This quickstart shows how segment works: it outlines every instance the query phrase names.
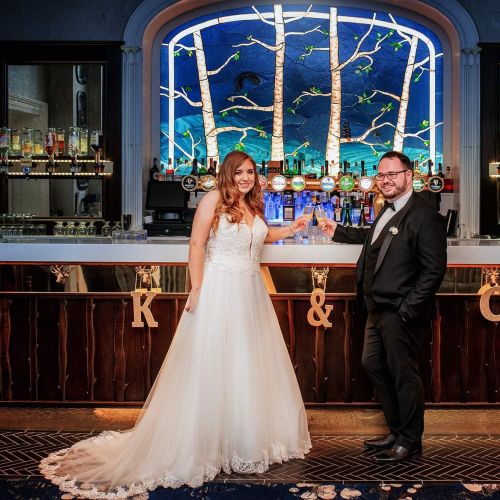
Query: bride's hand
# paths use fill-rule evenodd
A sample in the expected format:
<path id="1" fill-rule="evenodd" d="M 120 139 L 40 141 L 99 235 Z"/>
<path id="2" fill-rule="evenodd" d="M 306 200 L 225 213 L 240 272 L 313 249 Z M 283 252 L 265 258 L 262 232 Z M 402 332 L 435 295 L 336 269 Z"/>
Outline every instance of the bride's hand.
<path id="1" fill-rule="evenodd" d="M 188 312 L 194 312 L 198 302 L 200 293 L 200 289 L 192 289 L 189 295 L 185 306 L 185 310 Z"/>
<path id="2" fill-rule="evenodd" d="M 330 219 L 326 219 L 326 220 L 319 224 L 320 227 L 323 233 L 331 238 L 333 235 L 337 226 L 337 222 L 334 221 Z"/>
<path id="3" fill-rule="evenodd" d="M 304 216 L 300 216 L 292 222 L 289 226 L 289 228 L 293 234 L 297 233 L 299 231 L 304 230 L 307 225 L 309 220 L 308 218 Z"/>

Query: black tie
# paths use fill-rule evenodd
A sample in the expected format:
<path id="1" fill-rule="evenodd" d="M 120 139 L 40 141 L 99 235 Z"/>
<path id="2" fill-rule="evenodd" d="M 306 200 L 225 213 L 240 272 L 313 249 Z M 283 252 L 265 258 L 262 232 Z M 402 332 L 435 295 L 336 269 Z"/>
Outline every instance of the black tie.
<path id="1" fill-rule="evenodd" d="M 395 207 L 393 202 L 390 202 L 386 200 L 385 202 L 384 200 L 384 207 L 389 208 L 390 208 L 394 211 L 395 211 Z"/>

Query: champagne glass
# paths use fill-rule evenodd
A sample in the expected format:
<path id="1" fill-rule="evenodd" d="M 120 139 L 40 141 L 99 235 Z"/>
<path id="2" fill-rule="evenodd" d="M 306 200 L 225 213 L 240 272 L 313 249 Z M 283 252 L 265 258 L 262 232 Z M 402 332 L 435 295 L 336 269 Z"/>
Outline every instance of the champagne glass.
<path id="1" fill-rule="evenodd" d="M 307 222 L 307 225 L 309 225 L 309 222 L 312 220 L 315 208 L 314 205 L 306 205 L 304 208 L 303 215 L 305 218 Z M 304 231 L 305 233 L 307 230 L 307 228 L 305 228 Z"/>
<path id="2" fill-rule="evenodd" d="M 325 226 L 328 218 L 327 213 L 324 207 L 320 205 L 319 205 L 315 207 L 315 215 L 318 223 L 321 229 Z M 328 242 L 328 237 L 324 234 L 321 232 L 319 236 L 320 241 L 324 242 Z"/>

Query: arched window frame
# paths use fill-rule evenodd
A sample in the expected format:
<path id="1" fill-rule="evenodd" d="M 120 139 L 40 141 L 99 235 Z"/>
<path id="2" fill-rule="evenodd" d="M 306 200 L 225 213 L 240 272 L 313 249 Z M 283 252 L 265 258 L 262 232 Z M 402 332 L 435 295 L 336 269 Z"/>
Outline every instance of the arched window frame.
<path id="1" fill-rule="evenodd" d="M 348 6 L 390 11 L 395 15 L 412 19 L 429 28 L 440 38 L 444 54 L 443 65 L 443 151 L 453 169 L 457 191 L 453 205 L 460 210 L 460 220 L 463 225 L 463 230 L 471 234 L 479 233 L 479 190 L 480 180 L 479 129 L 479 54 L 477 30 L 470 16 L 457 0 L 431 0 L 433 4 L 416 0 L 406 0 L 404 8 L 398 7 L 390 0 L 378 0 L 368 1 L 359 0 L 353 5 L 351 1 Z M 123 212 L 132 214 L 133 226 L 140 226 L 142 222 L 144 186 L 147 178 L 147 165 L 151 164 L 152 156 L 158 156 L 160 112 L 159 100 L 160 64 L 160 46 L 167 33 L 177 26 L 195 17 L 228 8 L 248 6 L 248 2 L 223 2 L 216 0 L 198 0 L 174 1 L 144 0 L 134 12 L 128 22 L 124 33 L 123 62 L 123 89 L 122 170 Z M 255 1 L 255 5 L 273 3 Z"/>

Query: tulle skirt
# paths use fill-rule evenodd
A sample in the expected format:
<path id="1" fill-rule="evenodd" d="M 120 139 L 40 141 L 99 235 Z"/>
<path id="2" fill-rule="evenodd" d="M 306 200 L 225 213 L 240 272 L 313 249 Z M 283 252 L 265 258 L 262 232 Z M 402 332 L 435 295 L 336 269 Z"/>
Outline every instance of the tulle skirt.
<path id="1" fill-rule="evenodd" d="M 185 484 L 195 488 L 212 479 L 220 472 L 263 473 L 273 463 L 304 457 L 311 447 L 304 406 L 297 382 L 273 307 L 259 272 L 234 272 L 208 263 L 205 268 L 198 306 L 193 313 L 184 312 L 167 355 L 134 429 L 124 432 L 106 431 L 95 437 L 78 442 L 70 448 L 51 454 L 40 462 L 40 472 L 64 491 L 84 498 L 125 498 L 161 486 L 174 488 Z"/>

